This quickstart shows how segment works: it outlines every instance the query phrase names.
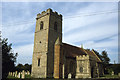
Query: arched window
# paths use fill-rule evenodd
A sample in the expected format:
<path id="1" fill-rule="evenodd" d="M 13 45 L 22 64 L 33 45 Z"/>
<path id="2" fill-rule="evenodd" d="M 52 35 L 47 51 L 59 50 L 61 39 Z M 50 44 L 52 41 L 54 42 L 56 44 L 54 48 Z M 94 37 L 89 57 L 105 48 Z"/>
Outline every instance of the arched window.
<path id="1" fill-rule="evenodd" d="M 43 21 L 41 21 L 40 24 L 40 30 L 43 29 Z"/>
<path id="2" fill-rule="evenodd" d="M 80 73 L 83 73 L 83 67 L 80 67 L 79 69 Z"/>
<path id="3" fill-rule="evenodd" d="M 54 25 L 54 30 L 58 31 L 57 30 L 57 22 L 55 22 Z"/>
<path id="4" fill-rule="evenodd" d="M 40 66 L 40 57 L 38 60 L 38 66 Z"/>

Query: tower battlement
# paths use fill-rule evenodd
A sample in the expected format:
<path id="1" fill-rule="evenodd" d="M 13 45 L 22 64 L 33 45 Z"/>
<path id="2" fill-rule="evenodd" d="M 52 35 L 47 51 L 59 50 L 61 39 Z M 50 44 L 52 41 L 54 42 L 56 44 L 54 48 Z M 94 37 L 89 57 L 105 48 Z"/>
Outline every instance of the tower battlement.
<path id="1" fill-rule="evenodd" d="M 52 9 L 48 8 L 50 9 L 45 10 L 47 11 L 42 11 L 42 12 L 37 14 L 37 18 L 35 19 L 38 19 L 46 15 L 49 15 L 50 14 L 55 16 L 61 19 L 62 19 L 62 15 L 57 13 L 56 11 L 54 12 L 53 13 Z"/>
<path id="2" fill-rule="evenodd" d="M 89 55 L 80 55 L 75 57 L 77 58 L 75 59 L 80 60 L 85 59 L 89 59 Z"/>

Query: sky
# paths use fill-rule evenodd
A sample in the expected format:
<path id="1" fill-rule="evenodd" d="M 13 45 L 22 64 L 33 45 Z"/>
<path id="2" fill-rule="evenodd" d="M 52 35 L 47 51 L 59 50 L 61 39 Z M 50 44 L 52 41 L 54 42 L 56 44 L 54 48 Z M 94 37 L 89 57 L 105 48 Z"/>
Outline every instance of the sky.
<path id="1" fill-rule="evenodd" d="M 25 64 L 27 63 L 32 64 L 32 58 L 34 42 L 34 34 L 35 30 L 36 18 L 37 14 L 50 8 L 54 11 L 56 11 L 63 16 L 62 26 L 63 28 L 62 32 L 63 34 L 62 39 L 63 37 L 63 42 L 66 43 L 71 44 L 76 46 L 81 47 L 81 43 L 83 46 L 83 48 L 88 49 L 94 49 L 98 51 L 100 53 L 104 50 L 106 50 L 111 60 L 110 62 L 112 63 L 115 61 L 117 64 L 118 60 L 118 3 L 116 2 L 2 2 L 2 27 L 0 27 L 0 32 L 2 29 L 2 38 L 8 38 L 8 42 L 11 43 L 12 43 L 13 52 L 16 53 L 17 51 L 18 55 L 16 64 L 22 63 L 20 64 Z"/>

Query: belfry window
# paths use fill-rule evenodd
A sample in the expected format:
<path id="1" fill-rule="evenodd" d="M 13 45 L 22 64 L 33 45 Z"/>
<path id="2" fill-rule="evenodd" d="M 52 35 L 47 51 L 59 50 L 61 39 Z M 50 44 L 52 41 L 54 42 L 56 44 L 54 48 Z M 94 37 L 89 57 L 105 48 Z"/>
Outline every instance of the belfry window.
<path id="1" fill-rule="evenodd" d="M 54 30 L 58 31 L 57 30 L 57 22 L 55 22 L 54 25 Z"/>
<path id="2" fill-rule="evenodd" d="M 43 28 L 43 21 L 41 21 L 40 24 L 40 30 L 44 29 Z"/>
<path id="3" fill-rule="evenodd" d="M 38 66 L 40 66 L 40 57 L 38 60 Z"/>

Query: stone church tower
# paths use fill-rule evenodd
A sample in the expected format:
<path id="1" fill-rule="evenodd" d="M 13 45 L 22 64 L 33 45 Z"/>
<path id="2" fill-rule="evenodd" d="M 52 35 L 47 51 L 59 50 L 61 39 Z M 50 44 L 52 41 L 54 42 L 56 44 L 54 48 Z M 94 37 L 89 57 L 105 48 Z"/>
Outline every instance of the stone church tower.
<path id="1" fill-rule="evenodd" d="M 48 10 L 42 12 L 41 14 L 37 14 L 36 23 L 35 33 L 34 38 L 34 48 L 33 52 L 32 67 L 32 73 L 31 75 L 36 78 L 45 78 L 49 77 L 50 78 L 54 77 L 54 55 L 55 49 L 54 51 L 55 45 L 56 44 L 59 42 L 60 45 L 62 42 L 62 15 L 57 13 L 58 12 L 54 12 L 50 9 L 46 9 Z"/>

